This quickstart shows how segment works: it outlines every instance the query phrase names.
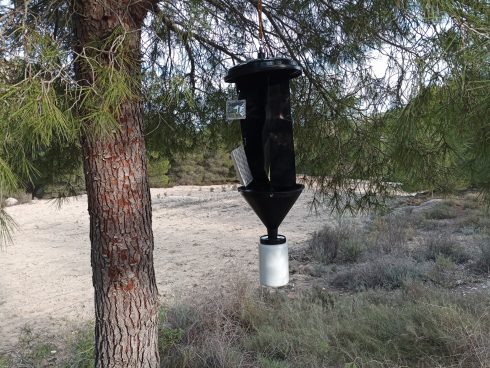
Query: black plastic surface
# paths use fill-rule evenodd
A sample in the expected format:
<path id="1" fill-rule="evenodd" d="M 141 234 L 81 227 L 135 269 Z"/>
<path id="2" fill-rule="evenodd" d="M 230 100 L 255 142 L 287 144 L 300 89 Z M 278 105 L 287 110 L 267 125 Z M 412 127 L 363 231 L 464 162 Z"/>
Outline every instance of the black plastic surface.
<path id="1" fill-rule="evenodd" d="M 232 67 L 224 80 L 236 83 L 239 100 L 246 100 L 246 118 L 240 121 L 244 149 L 253 180 L 247 188 L 259 191 L 278 190 L 277 191 L 294 189 L 296 181 L 294 146 L 289 84 L 289 79 L 301 75 L 301 69 L 296 62 L 285 58 L 271 58 L 269 59 L 257 59 Z"/>
<path id="2" fill-rule="evenodd" d="M 266 227 L 268 232 L 268 239 L 273 242 L 278 236 L 277 232 L 280 225 L 300 195 L 304 188 L 304 186 L 300 184 L 296 184 L 293 189 L 285 191 L 258 191 L 244 187 L 239 187 L 238 190 L 243 196 Z"/>
<path id="3" fill-rule="evenodd" d="M 238 82 L 242 79 L 258 74 L 266 73 L 271 74 L 277 74 L 288 80 L 295 78 L 301 75 L 302 71 L 299 65 L 295 62 L 286 58 L 271 58 L 267 59 L 255 59 L 235 66 L 230 69 L 224 79 L 228 83 L 234 83 Z"/>
<path id="4" fill-rule="evenodd" d="M 266 245 L 278 245 L 286 243 L 286 237 L 282 235 L 278 235 L 274 238 L 270 239 L 268 235 L 265 235 L 260 237 L 260 243 Z"/>

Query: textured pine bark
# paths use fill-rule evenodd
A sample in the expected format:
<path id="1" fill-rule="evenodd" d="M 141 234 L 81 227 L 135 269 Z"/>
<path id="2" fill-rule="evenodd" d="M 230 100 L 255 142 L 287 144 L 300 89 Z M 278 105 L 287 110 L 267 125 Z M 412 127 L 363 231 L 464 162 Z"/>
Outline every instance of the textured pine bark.
<path id="1" fill-rule="evenodd" d="M 146 157 L 143 129 L 143 113 L 141 104 L 137 98 L 123 102 L 117 119 L 121 129 L 110 136 L 99 139 L 86 135 L 82 137 L 84 167 L 90 219 L 91 257 L 96 317 L 95 332 L 95 352 L 96 368 L 146 367 L 151 368 L 159 366 L 157 335 L 158 317 L 158 294 L 153 265 L 153 239 L 150 195 L 147 176 Z M 130 52 L 132 64 L 121 67 L 131 68 L 135 75 L 139 74 L 141 25 L 150 4 L 140 2 L 105 0 L 83 0 L 74 2 L 73 26 L 76 52 L 81 53 L 85 47 L 100 43 L 109 36 L 116 27 L 121 27 L 126 31 L 127 45 L 125 52 Z M 90 86 L 94 78 L 84 59 L 77 61 L 75 74 L 78 81 Z M 138 82 L 132 87 L 139 90 Z"/>

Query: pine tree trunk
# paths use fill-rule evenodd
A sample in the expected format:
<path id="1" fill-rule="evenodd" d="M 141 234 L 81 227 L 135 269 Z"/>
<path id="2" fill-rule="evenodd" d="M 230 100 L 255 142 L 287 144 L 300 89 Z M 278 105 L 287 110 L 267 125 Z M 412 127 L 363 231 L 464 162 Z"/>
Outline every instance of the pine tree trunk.
<path id="1" fill-rule="evenodd" d="M 82 137 L 83 156 L 90 221 L 91 258 L 95 296 L 95 359 L 97 368 L 158 367 L 159 361 L 157 337 L 158 317 L 158 296 L 153 263 L 153 240 L 150 193 L 148 184 L 145 147 L 143 129 L 143 113 L 140 100 L 134 98 L 126 101 L 121 105 L 117 119 L 121 129 L 108 137 L 98 139 L 86 134 Z M 75 41 L 75 51 L 80 54 L 83 50 L 102 43 L 117 26 L 126 31 L 127 44 L 125 52 L 129 52 L 132 64 L 121 67 L 131 68 L 133 73 L 139 74 L 140 64 L 140 29 L 147 10 L 143 6 L 144 2 L 120 1 L 83 0 L 75 2 L 73 21 Z M 78 81 L 90 87 L 95 77 L 83 59 L 78 60 L 75 73 Z M 139 93 L 139 81 L 133 87 Z"/>

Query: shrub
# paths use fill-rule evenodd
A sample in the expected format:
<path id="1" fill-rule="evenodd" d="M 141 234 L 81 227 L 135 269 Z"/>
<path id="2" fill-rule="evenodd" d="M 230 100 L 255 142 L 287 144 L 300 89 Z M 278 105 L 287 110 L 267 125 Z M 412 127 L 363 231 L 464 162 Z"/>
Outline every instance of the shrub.
<path id="1" fill-rule="evenodd" d="M 223 147 L 217 147 L 210 149 L 200 147 L 186 154 L 178 154 L 173 157 L 171 161 L 171 167 L 169 171 L 170 185 L 204 185 L 221 184 L 225 182 L 235 181 L 236 177 L 233 164 L 229 154 Z"/>
<path id="2" fill-rule="evenodd" d="M 94 328 L 93 324 L 90 324 L 85 327 L 78 330 L 68 342 L 68 358 L 64 366 L 76 368 L 94 368 Z"/>
<path id="3" fill-rule="evenodd" d="M 395 289 L 400 287 L 406 282 L 412 280 L 425 279 L 427 266 L 424 264 L 418 264 L 409 258 L 402 258 L 390 256 L 386 256 L 380 259 L 364 263 L 352 268 L 338 273 L 331 281 L 332 285 L 338 288 L 346 289 L 354 291 L 360 291 L 370 289 Z"/>
<path id="4" fill-rule="evenodd" d="M 330 350 L 328 339 L 328 328 L 330 323 L 325 319 L 327 310 L 324 305 L 318 303 L 310 297 L 303 297 L 294 302 L 280 295 L 274 294 L 252 299 L 242 315 L 242 319 L 246 325 L 254 327 L 245 338 L 243 344 L 246 350 L 272 361 L 281 362 L 285 365 L 289 363 L 289 367 L 321 367 L 327 361 Z"/>
<path id="5" fill-rule="evenodd" d="M 169 187 L 169 181 L 168 172 L 170 168 L 170 163 L 168 160 L 160 158 L 158 156 L 149 160 L 148 167 L 148 175 L 149 183 L 150 187 L 155 188 Z"/>
<path id="6" fill-rule="evenodd" d="M 372 239 L 374 247 L 380 250 L 384 253 L 389 253 L 404 248 L 408 240 L 413 237 L 414 231 L 412 225 L 407 216 L 390 214 L 385 216 L 377 218 L 374 220 L 371 226 L 371 232 L 370 236 Z"/>
<path id="7" fill-rule="evenodd" d="M 51 342 L 44 338 L 39 333 L 35 333 L 31 328 L 26 326 L 21 331 L 19 341 L 15 348 L 15 352 L 11 360 L 12 367 L 42 367 L 51 363 L 52 358 L 57 359 L 51 352 L 57 350 L 57 347 Z"/>
<path id="8" fill-rule="evenodd" d="M 463 247 L 450 236 L 447 234 L 440 234 L 440 235 L 426 239 L 416 256 L 420 257 L 425 260 L 435 261 L 440 256 L 446 257 L 452 261 L 459 264 L 463 263 L 469 260 L 470 256 Z"/>
<path id="9" fill-rule="evenodd" d="M 456 266 L 452 259 L 446 256 L 442 255 L 437 255 L 435 261 L 434 267 L 429 273 L 429 277 L 432 282 L 438 285 L 442 286 L 446 288 L 450 288 L 456 286 L 457 282 L 455 272 Z"/>
<path id="10" fill-rule="evenodd" d="M 161 313 L 160 344 L 161 367 L 180 367 L 195 368 L 216 367 L 233 368 L 243 366 L 244 355 L 238 348 L 238 340 L 245 335 L 246 327 L 241 325 L 239 317 L 246 304 L 249 297 L 249 288 L 239 283 L 229 298 L 223 298 L 207 300 L 197 305 L 178 305 Z"/>
<path id="11" fill-rule="evenodd" d="M 315 258 L 324 263 L 343 262 L 356 262 L 362 254 L 365 248 L 356 228 L 345 224 L 341 224 L 335 227 L 326 226 L 321 230 L 315 233 L 309 243 L 309 248 L 314 258 Z"/>
<path id="12" fill-rule="evenodd" d="M 291 366 L 286 362 L 267 357 L 260 355 L 258 357 L 258 363 L 261 368 L 290 368 Z"/>
<path id="13" fill-rule="evenodd" d="M 379 293 L 368 294 L 364 297 L 353 297 L 350 305 L 344 301 L 344 306 L 337 306 L 335 313 L 340 318 L 331 332 L 331 340 L 334 345 L 334 349 L 346 359 L 356 356 L 358 366 L 391 367 L 401 366 L 418 367 L 479 367 L 488 366 L 490 355 L 490 329 L 490 320 L 488 310 L 489 295 L 482 294 L 469 296 L 441 293 L 432 289 L 421 290 L 418 297 L 401 293 L 387 296 Z M 340 314 L 343 308 L 344 315 Z"/>
<path id="14" fill-rule="evenodd" d="M 479 247 L 480 250 L 479 255 L 476 261 L 474 266 L 475 270 L 479 273 L 490 273 L 490 239 L 484 239 L 486 240 L 482 241 Z"/>
<path id="15" fill-rule="evenodd" d="M 489 295 L 485 294 L 466 296 L 453 296 L 430 289 L 420 289 L 417 295 L 400 292 L 389 293 L 378 291 L 349 296 L 336 297 L 333 305 L 327 306 L 323 303 L 304 297 L 293 300 L 278 297 L 253 300 L 255 312 L 253 316 L 243 315 L 254 328 L 250 333 L 245 343 L 246 350 L 283 366 L 298 367 L 411 367 L 486 366 L 490 357 L 490 316 L 488 312 Z"/>
<path id="16" fill-rule="evenodd" d="M 365 246 L 363 244 L 360 239 L 352 238 L 343 243 L 340 249 L 340 254 L 339 261 L 347 263 L 353 263 L 357 262 L 365 250 Z"/>
<path id="17" fill-rule="evenodd" d="M 206 301 L 199 300 L 199 305 L 182 305 L 162 311 L 161 332 L 166 343 L 160 350 L 162 367 L 208 368 L 213 367 L 233 368 L 258 367 L 276 368 L 311 367 L 488 367 L 490 360 L 490 294 L 480 293 L 463 295 L 414 286 L 393 292 L 373 291 L 352 295 L 337 295 L 316 288 L 313 293 L 298 294 L 293 300 L 282 293 L 253 292 L 250 288 L 238 284 L 234 292 Z M 27 357 L 21 361 L 0 360 L 0 367 L 31 367 L 86 368 L 88 360 L 71 359 L 46 362 L 36 358 L 37 346 L 46 347 L 46 342 L 29 332 L 17 350 L 18 357 Z M 86 333 L 75 334 L 74 350 L 68 349 L 69 354 L 83 351 L 86 344 L 93 344 L 93 339 L 87 328 Z"/>
<path id="18" fill-rule="evenodd" d="M 425 218 L 430 219 L 438 220 L 449 219 L 455 219 L 458 215 L 457 210 L 454 206 L 454 203 L 450 201 L 445 201 L 436 204 L 429 210 L 425 214 Z"/>
<path id="19" fill-rule="evenodd" d="M 1 355 L 0 356 L 0 368 L 9 368 L 11 366 L 10 359 L 8 357 Z"/>

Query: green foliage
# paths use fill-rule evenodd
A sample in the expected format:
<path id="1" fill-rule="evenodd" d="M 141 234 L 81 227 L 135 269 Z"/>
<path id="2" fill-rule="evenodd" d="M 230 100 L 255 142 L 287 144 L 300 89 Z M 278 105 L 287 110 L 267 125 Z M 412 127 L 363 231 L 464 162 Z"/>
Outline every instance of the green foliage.
<path id="1" fill-rule="evenodd" d="M 288 368 L 291 366 L 286 362 L 282 361 L 260 355 L 258 357 L 258 361 L 259 367 L 264 368 Z"/>
<path id="2" fill-rule="evenodd" d="M 480 320 L 481 312 L 469 303 L 474 303 L 484 310 L 485 295 L 472 296 L 465 301 L 463 296 L 454 298 L 435 292 L 431 297 L 425 292 L 419 297 L 395 297 L 389 302 L 385 299 L 376 300 L 379 296 L 375 294 L 359 301 L 353 302 L 351 312 L 340 319 L 333 334 L 337 334 L 335 344 L 343 355 L 356 358 L 356 362 L 361 365 L 376 366 L 376 361 L 384 362 L 383 366 L 451 366 L 463 363 L 468 365 L 479 364 L 480 359 L 488 359 L 488 354 L 483 347 L 489 336 L 481 329 L 489 323 L 486 318 Z M 475 336 L 482 339 L 476 346 L 472 346 Z"/>
<path id="3" fill-rule="evenodd" d="M 17 177 L 10 166 L 4 160 L 0 158 L 0 197 L 3 198 L 10 192 L 15 191 L 17 184 Z"/>
<path id="4" fill-rule="evenodd" d="M 40 334 L 36 333 L 28 327 L 24 327 L 21 332 L 18 345 L 15 356 L 11 358 L 13 367 L 28 367 L 30 368 L 46 366 L 53 357 L 52 351 L 56 351 L 56 347 L 54 344 L 43 339 Z"/>
<path id="5" fill-rule="evenodd" d="M 170 168 L 170 164 L 169 160 L 160 157 L 159 153 L 153 152 L 149 153 L 148 169 L 148 173 L 149 183 L 150 187 L 157 188 L 166 187 L 169 185 L 169 181 L 168 172 Z"/>
<path id="6" fill-rule="evenodd" d="M 314 368 L 329 367 L 463 367 L 486 366 L 490 359 L 490 318 L 488 293 L 482 292 L 463 294 L 422 287 L 416 283 L 394 292 L 374 291 L 350 295 L 339 295 L 318 289 L 289 298 L 281 293 L 256 292 L 239 285 L 224 298 L 202 301 L 197 305 L 186 304 L 173 306 L 161 313 L 159 348 L 163 366 L 192 368 L 221 367 L 233 368 L 254 366 L 271 368 L 298 367 Z M 93 366 L 93 329 L 89 328 L 73 336 L 65 353 L 57 349 L 56 358 L 46 362 L 54 347 L 32 332 L 24 332 L 24 336 L 12 357 L 4 357 L 0 362 L 6 367 L 40 367 L 47 363 L 53 367 L 89 368 Z"/>
<path id="7" fill-rule="evenodd" d="M 61 365 L 72 368 L 94 368 L 95 359 L 94 358 L 94 328 L 92 324 L 89 325 L 75 332 L 75 333 L 68 343 L 67 349 L 68 353 L 66 359 Z"/>
<path id="8" fill-rule="evenodd" d="M 414 229 L 409 217 L 409 215 L 396 214 L 390 214 L 380 217 L 375 217 L 370 227 L 370 231 L 368 236 L 370 239 L 372 247 L 377 249 L 384 253 L 390 253 L 402 250 L 406 247 L 408 240 L 414 235 Z"/>
<path id="9" fill-rule="evenodd" d="M 10 359 L 7 357 L 1 354 L 0 355 L 0 368 L 9 368 L 10 366 Z"/>
<path id="10" fill-rule="evenodd" d="M 439 203 L 424 214 L 427 219 L 441 220 L 448 219 L 453 219 L 457 217 L 457 211 L 451 202 L 442 202 L 440 203 Z"/>
<path id="11" fill-rule="evenodd" d="M 364 251 L 363 239 L 357 234 L 357 229 L 353 226 L 345 226 L 344 224 L 340 224 L 335 227 L 326 226 L 321 230 L 315 233 L 312 237 L 309 243 L 309 249 L 314 257 L 324 263 L 345 262 L 356 262 Z"/>
<path id="12" fill-rule="evenodd" d="M 282 0 L 264 12 L 268 22 L 266 36 L 268 53 L 278 55 L 288 55 L 303 66 L 304 77 L 294 81 L 293 95 L 298 169 L 318 185 L 317 201 L 329 201 L 339 209 L 354 209 L 380 203 L 378 195 L 389 195 L 393 191 L 386 181 L 397 181 L 413 189 L 448 190 L 470 184 L 484 189 L 489 181 L 487 137 L 488 95 L 488 7 L 477 1 L 470 1 L 461 6 L 451 1 L 387 1 L 327 3 Z M 184 2 L 177 8 L 166 3 L 159 4 L 161 11 L 149 18 L 145 31 L 150 41 L 142 50 L 143 72 L 139 72 L 140 60 L 132 60 L 129 38 L 134 37 L 121 26 L 115 27 L 112 33 L 73 55 L 69 5 L 31 1 L 25 6 L 26 14 L 5 8 L 5 15 L 0 21 L 6 30 L 0 34 L 0 50 L 5 57 L 0 71 L 15 103 L 9 105 L 14 114 L 27 118 L 34 132 L 59 129 L 58 135 L 68 134 L 62 127 L 75 122 L 75 135 L 82 126 L 86 134 L 100 136 L 118 130 L 117 119 L 124 110 L 124 100 L 143 99 L 148 149 L 169 159 L 174 167 L 176 153 L 181 154 L 202 146 L 202 135 L 207 142 L 216 138 L 228 150 L 239 142 L 238 125 L 223 122 L 224 101 L 235 96 L 232 88 L 223 88 L 221 80 L 230 65 L 251 57 L 255 35 L 251 26 L 255 21 L 256 10 L 252 3 L 218 1 Z M 373 76 L 370 59 L 382 53 L 386 56 L 388 68 L 385 76 Z M 71 79 L 74 62 L 92 76 L 78 84 Z M 20 100 L 14 86 L 29 96 L 18 110 L 14 107 Z M 32 172 L 26 160 L 21 160 L 25 172 Z M 33 96 L 41 97 L 33 106 Z M 43 122 L 32 127 L 32 120 Z M 42 108 L 37 112 L 32 110 L 34 105 Z M 24 156 L 21 149 L 14 156 Z"/>
<path id="13" fill-rule="evenodd" d="M 402 257 L 385 256 L 379 259 L 357 265 L 351 268 L 337 273 L 331 281 L 332 285 L 338 288 L 354 291 L 362 291 L 370 289 L 385 289 L 390 290 L 399 288 L 408 283 L 415 281 L 423 281 L 427 279 L 427 275 L 428 269 L 427 265 L 416 262 L 410 258 Z"/>
<path id="14" fill-rule="evenodd" d="M 85 133 L 94 139 L 101 139 L 119 130 L 120 126 L 117 119 L 121 116 L 124 103 L 131 99 L 137 98 L 131 88 L 132 82 L 132 78 L 129 72 L 124 69 L 117 69 L 112 65 L 107 65 L 96 63 L 92 63 L 91 67 L 95 75 L 94 80 L 90 87 L 84 88 L 80 91 L 83 97 L 80 103 L 79 111 L 81 111 L 80 119 L 83 124 Z"/>
<path id="15" fill-rule="evenodd" d="M 359 101 L 354 101 L 351 97 L 348 101 L 337 100 L 325 102 L 317 95 L 315 101 L 310 101 L 299 99 L 295 107 L 295 116 L 298 116 L 299 122 L 295 128 L 295 133 L 298 171 L 307 175 L 307 183 L 313 185 L 318 188 L 315 199 L 318 204 L 326 202 L 332 205 L 339 210 L 347 209 L 352 210 L 368 207 L 379 203 L 379 195 L 389 195 L 390 188 L 386 181 L 390 174 L 390 167 L 387 156 L 383 148 L 382 127 L 378 119 L 374 118 L 361 123 L 352 117 Z M 334 107 L 329 105 L 335 103 Z"/>
<path id="16" fill-rule="evenodd" d="M 48 145 L 57 137 L 64 140 L 74 139 L 76 131 L 76 126 L 66 101 L 60 98 L 53 84 L 37 76 L 12 85 L 0 85 L 0 99 L 1 105 L 0 112 L 3 122 L 5 136 L 8 143 L 13 143 L 12 140 L 26 142 L 32 150 Z"/>
<path id="17" fill-rule="evenodd" d="M 469 260 L 470 256 L 464 248 L 457 241 L 447 234 L 443 234 L 436 237 L 431 237 L 425 241 L 421 248 L 423 258 L 426 260 L 437 261 L 438 257 L 444 257 L 456 263 L 463 263 Z"/>
<path id="18" fill-rule="evenodd" d="M 27 79 L 17 84 L 12 85 L 0 84 L 0 133 L 3 137 L 3 144 L 0 150 L 0 191 L 4 196 L 6 191 L 12 191 L 22 184 L 30 181 L 37 173 L 32 161 L 35 157 L 48 149 L 49 145 L 55 142 L 63 142 L 72 141 L 76 136 L 76 124 L 73 119 L 64 100 L 58 96 L 53 85 L 37 77 L 31 79 Z"/>
<path id="19" fill-rule="evenodd" d="M 197 148 L 191 153 L 184 155 L 177 155 L 173 158 L 169 172 L 170 184 L 174 185 L 209 184 L 221 184 L 224 182 L 236 180 L 234 169 L 229 153 L 220 148 L 209 148 Z"/>
<path id="20" fill-rule="evenodd" d="M 169 316 L 169 311 L 164 308 L 161 308 L 159 317 L 160 321 L 158 334 L 158 338 L 159 350 L 163 356 L 168 355 L 170 350 L 180 343 L 181 343 L 184 337 L 184 330 L 181 326 L 188 327 L 184 321 L 186 318 L 186 310 L 181 309 L 176 313 L 176 309 L 170 311 L 170 313 L 175 313 L 173 317 L 178 316 L 181 318 L 177 318 L 178 324 L 179 322 L 179 327 L 174 327 L 168 323 Z"/>
<path id="21" fill-rule="evenodd" d="M 123 112 L 123 105 L 127 100 L 136 98 L 133 69 L 126 67 L 133 62 L 128 60 L 126 33 L 118 28 L 99 45 L 94 44 L 75 57 L 79 67 L 90 69 L 92 81 L 85 80 L 75 84 L 72 78 L 72 53 L 65 49 L 65 45 L 50 32 L 27 24 L 24 17 L 22 22 L 0 34 L 0 45 L 12 41 L 12 55 L 0 61 L 0 134 L 3 143 L 0 149 L 0 204 L 6 196 L 22 187 L 39 197 L 51 190 L 50 196 L 64 197 L 76 194 L 83 186 L 80 149 L 78 141 L 82 132 L 88 137 L 101 139 L 119 129 L 118 119 Z M 7 225 L 1 228 L 2 244 L 10 239 L 11 223 L 2 212 L 2 224 Z M 14 35 L 22 35 L 22 42 L 18 45 Z M 109 50 L 108 54 L 101 53 L 100 49 Z M 8 13 L 1 23 L 12 15 Z"/>
<path id="22" fill-rule="evenodd" d="M 159 350 L 165 354 L 170 349 L 176 345 L 181 342 L 184 332 L 181 328 L 161 328 L 159 335 Z"/>
<path id="23" fill-rule="evenodd" d="M 469 185 L 485 188 L 489 175 L 482 162 L 488 160 L 487 138 L 489 125 L 487 116 L 490 110 L 490 72 L 487 61 L 489 46 L 488 38 L 490 7 L 483 6 L 481 2 L 469 2 L 463 8 L 449 1 L 427 2 L 423 1 L 429 22 L 446 24 L 431 39 L 433 46 L 431 58 L 421 62 L 420 69 L 431 70 L 432 77 L 422 84 L 415 96 L 401 109 L 391 111 L 388 115 L 388 135 L 389 154 L 393 159 L 396 177 L 412 186 L 445 191 Z M 434 63 L 444 64 L 442 72 L 438 72 Z M 448 17 L 452 18 L 452 22 L 448 22 Z"/>
<path id="24" fill-rule="evenodd" d="M 17 227 L 17 225 L 11 216 L 6 212 L 4 208 L 0 208 L 0 250 L 6 246 L 12 243 L 12 235 L 14 231 Z"/>
<path id="25" fill-rule="evenodd" d="M 39 198 L 48 197 L 63 198 L 79 194 L 84 188 L 84 181 L 81 158 L 81 148 L 77 142 L 53 142 L 50 146 L 28 154 L 27 158 L 31 161 L 36 170 L 30 177 L 25 177 L 21 178 L 25 188 L 33 196 Z"/>
<path id="26" fill-rule="evenodd" d="M 480 252 L 477 255 L 475 267 L 476 272 L 485 273 L 487 274 L 490 273 L 490 239 L 486 239 L 481 242 L 481 243 L 479 247 Z"/>
<path id="27" fill-rule="evenodd" d="M 456 273 L 456 265 L 452 259 L 446 256 L 440 254 L 436 255 L 435 264 L 432 270 L 428 274 L 431 281 L 436 284 L 446 288 L 450 288 L 454 287 L 458 285 Z"/>
<path id="28" fill-rule="evenodd" d="M 389 293 L 379 291 L 349 296 L 332 296 L 333 303 L 325 305 L 322 298 L 307 294 L 291 299 L 279 294 L 271 295 L 242 294 L 237 304 L 233 302 L 225 309 L 217 308 L 213 302 L 195 310 L 194 321 L 185 330 L 191 339 L 184 339 L 174 348 L 173 366 L 192 367 L 203 367 L 214 366 L 229 367 L 232 360 L 218 361 L 208 358 L 216 354 L 222 357 L 238 354 L 241 358 L 235 361 L 235 367 L 247 366 L 245 361 L 263 367 L 310 367 L 355 366 L 378 367 L 413 366 L 421 367 L 471 365 L 489 361 L 488 345 L 490 321 L 488 317 L 488 296 L 484 293 L 472 295 L 454 295 L 416 286 L 411 286 L 401 292 Z M 208 344 L 204 343 L 210 336 L 219 336 L 220 343 Z M 164 360 L 169 356 L 162 354 Z"/>
<path id="29" fill-rule="evenodd" d="M 17 191 L 21 187 L 31 186 L 41 176 L 46 174 L 39 171 L 34 162 L 51 150 L 51 145 L 66 146 L 68 142 L 74 142 L 77 137 L 79 126 L 72 114 L 70 92 L 62 80 L 66 70 L 59 65 L 60 50 L 50 37 L 42 32 L 27 27 L 24 34 L 29 35 L 32 42 L 24 45 L 25 59 L 15 55 L 0 62 L 0 135 L 2 142 L 0 149 L 0 201 L 2 205 L 6 196 Z M 1 243 L 3 244 L 11 239 L 11 233 L 13 229 L 13 222 L 2 209 L 0 229 Z"/>

